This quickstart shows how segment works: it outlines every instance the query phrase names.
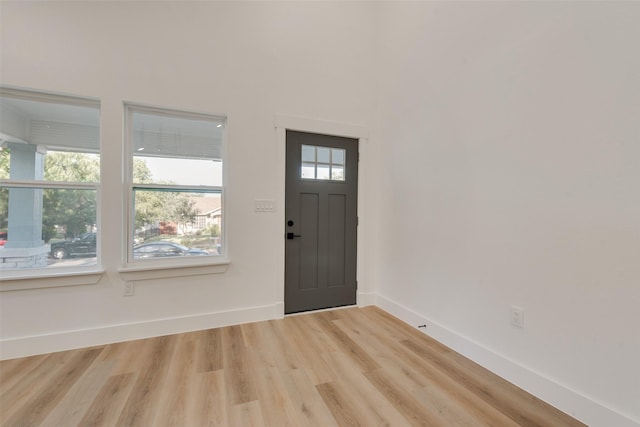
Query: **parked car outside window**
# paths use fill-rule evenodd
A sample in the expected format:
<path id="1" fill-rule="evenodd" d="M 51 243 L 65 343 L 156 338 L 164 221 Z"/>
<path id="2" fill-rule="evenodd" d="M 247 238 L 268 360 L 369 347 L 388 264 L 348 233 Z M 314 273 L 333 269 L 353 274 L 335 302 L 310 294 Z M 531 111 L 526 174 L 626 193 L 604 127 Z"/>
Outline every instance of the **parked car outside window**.
<path id="1" fill-rule="evenodd" d="M 156 242 L 151 242 L 138 245 L 133 248 L 133 258 L 136 259 L 148 258 L 165 257 L 196 256 L 209 255 L 209 252 L 205 250 L 194 248 L 190 248 L 173 242 L 163 241 Z"/>
<path id="2" fill-rule="evenodd" d="M 51 244 L 51 249 L 50 253 L 53 258 L 60 259 L 71 257 L 91 257 L 96 256 L 96 233 L 85 233 L 72 240 L 57 242 Z"/>

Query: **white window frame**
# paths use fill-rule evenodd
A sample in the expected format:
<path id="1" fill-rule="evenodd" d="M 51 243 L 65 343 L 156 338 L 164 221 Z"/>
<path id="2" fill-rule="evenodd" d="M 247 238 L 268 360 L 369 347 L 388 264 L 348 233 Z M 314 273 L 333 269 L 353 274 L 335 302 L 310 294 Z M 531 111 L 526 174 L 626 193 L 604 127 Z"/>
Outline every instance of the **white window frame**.
<path id="1" fill-rule="evenodd" d="M 3 270 L 0 275 L 0 291 L 8 291 L 68 286 L 88 285 L 97 284 L 104 272 L 101 261 L 101 190 L 102 170 L 100 170 L 100 181 L 94 183 L 62 181 L 28 180 L 0 180 L 0 186 L 4 188 L 23 188 L 83 190 L 92 190 L 96 192 L 96 225 L 97 229 L 96 238 L 96 264 L 88 266 L 76 266 L 49 268 L 38 268 L 18 270 Z M 94 108 L 101 113 L 101 103 L 99 99 L 72 95 L 60 94 L 32 89 L 2 86 L 0 92 L 2 96 L 17 99 L 38 102 Z M 100 169 L 102 169 L 102 143 L 100 136 L 99 147 Z M 101 134 L 103 124 L 99 121 L 98 126 Z"/>
<path id="2" fill-rule="evenodd" d="M 225 212 L 225 186 L 227 170 L 226 159 L 226 130 L 227 120 L 226 116 L 161 107 L 125 102 L 124 107 L 125 122 L 124 151 L 124 170 L 125 174 L 124 191 L 126 195 L 125 204 L 125 233 L 122 238 L 123 246 L 123 266 L 119 271 L 124 280 L 142 280 L 171 277 L 176 277 L 226 272 L 229 262 L 227 255 L 227 236 L 224 213 L 222 218 L 220 234 L 222 245 L 221 255 L 187 257 L 175 257 L 155 259 L 134 259 L 132 252 L 133 244 L 131 240 L 135 230 L 134 190 L 163 190 L 193 192 L 216 192 L 220 193 L 222 211 Z M 142 113 L 168 117 L 196 120 L 215 120 L 224 122 L 222 146 L 223 180 L 223 186 L 191 185 L 149 184 L 134 184 L 133 179 L 134 147 L 133 134 L 133 113 Z"/>

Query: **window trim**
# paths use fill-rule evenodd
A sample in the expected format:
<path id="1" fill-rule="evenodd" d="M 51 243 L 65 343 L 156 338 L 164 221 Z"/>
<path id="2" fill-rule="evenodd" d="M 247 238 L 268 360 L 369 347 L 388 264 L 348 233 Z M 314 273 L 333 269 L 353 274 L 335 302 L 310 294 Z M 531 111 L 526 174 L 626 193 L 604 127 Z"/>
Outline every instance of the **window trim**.
<path id="1" fill-rule="evenodd" d="M 0 86 L 0 96 L 9 97 L 27 101 L 40 102 L 44 102 L 56 104 L 66 104 L 81 107 L 96 108 L 100 111 L 101 103 L 100 99 L 96 98 L 51 92 L 8 86 Z"/>
<path id="2" fill-rule="evenodd" d="M 77 267 L 59 268 L 51 270 L 41 269 L 30 271 L 22 271 L 23 274 L 15 273 L 9 277 L 4 277 L 6 272 L 3 272 L 3 276 L 0 280 L 0 292 L 60 287 L 87 285 L 94 285 L 98 283 L 104 274 L 104 270 L 96 265 L 92 268 L 81 271 Z"/>
<path id="3" fill-rule="evenodd" d="M 178 277 L 226 272 L 230 262 L 227 256 L 228 252 L 228 237 L 226 223 L 224 218 L 226 209 L 225 198 L 227 177 L 226 156 L 226 133 L 228 125 L 228 118 L 224 115 L 147 105 L 138 103 L 124 101 L 123 105 L 124 123 L 123 165 L 124 175 L 123 190 L 126 195 L 124 206 L 124 217 L 125 225 L 121 248 L 122 266 L 118 271 L 125 280 L 143 280 L 167 277 Z M 209 121 L 213 119 L 223 122 L 221 154 L 222 162 L 222 186 L 184 185 L 146 184 L 134 184 L 133 179 L 134 142 L 132 137 L 133 133 L 133 113 L 151 114 L 164 117 L 194 120 L 205 120 Z M 135 230 L 134 193 L 137 189 L 181 191 L 209 193 L 216 192 L 220 194 L 223 215 L 220 230 L 220 236 L 222 243 L 220 255 L 216 255 L 193 257 L 175 257 L 160 259 L 149 259 L 137 260 L 133 259 L 132 246 L 130 239 Z"/>
<path id="4" fill-rule="evenodd" d="M 191 276 L 215 274 L 225 273 L 231 263 L 227 258 L 215 258 L 215 260 L 210 259 L 214 257 L 207 257 L 206 262 L 202 262 L 204 257 L 192 257 L 188 259 L 176 258 L 169 258 L 161 260 L 152 260 L 134 265 L 128 265 L 117 270 L 124 281 L 129 281 L 133 280 L 138 281 Z"/>

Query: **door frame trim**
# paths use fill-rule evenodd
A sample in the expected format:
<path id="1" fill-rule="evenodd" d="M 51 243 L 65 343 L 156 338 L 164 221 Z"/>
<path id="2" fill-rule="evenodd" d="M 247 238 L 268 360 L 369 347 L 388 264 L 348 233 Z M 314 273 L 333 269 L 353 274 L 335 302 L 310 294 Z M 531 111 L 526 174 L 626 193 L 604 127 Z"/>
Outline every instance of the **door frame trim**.
<path id="1" fill-rule="evenodd" d="M 277 271 L 276 275 L 275 304 L 275 318 L 283 318 L 285 310 L 284 302 L 285 290 L 285 231 L 286 161 L 286 131 L 289 130 L 358 139 L 359 162 L 358 167 L 358 208 L 357 253 L 356 278 L 358 285 L 356 296 L 356 305 L 362 306 L 371 304 L 365 281 L 363 279 L 364 254 L 365 242 L 367 234 L 366 229 L 367 224 L 365 212 L 366 198 L 366 176 L 367 144 L 369 137 L 369 132 L 366 126 L 347 123 L 328 121 L 288 115 L 276 114 L 274 121 L 276 133 L 276 176 L 276 210 L 279 220 L 276 233 L 280 238 L 276 246 Z"/>

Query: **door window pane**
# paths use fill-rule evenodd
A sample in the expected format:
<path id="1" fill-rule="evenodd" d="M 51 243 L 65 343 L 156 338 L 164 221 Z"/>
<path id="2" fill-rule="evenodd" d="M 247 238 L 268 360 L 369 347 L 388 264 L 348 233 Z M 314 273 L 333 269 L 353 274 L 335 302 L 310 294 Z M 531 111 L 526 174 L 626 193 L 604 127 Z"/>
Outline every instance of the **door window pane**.
<path id="1" fill-rule="evenodd" d="M 315 179 L 315 164 L 303 164 L 302 167 L 301 173 L 301 177 L 307 179 Z"/>
<path id="2" fill-rule="evenodd" d="M 320 163 L 317 167 L 317 179 L 322 180 L 329 180 L 330 178 L 330 166 L 328 165 L 320 165 Z"/>
<path id="3" fill-rule="evenodd" d="M 301 179 L 322 180 L 345 181 L 345 150 L 341 149 L 317 146 L 302 145 L 301 158 L 302 162 L 301 173 Z"/>
<path id="4" fill-rule="evenodd" d="M 343 149 L 332 149 L 332 163 L 335 164 L 340 165 L 344 165 L 345 155 L 345 150 Z"/>
<path id="5" fill-rule="evenodd" d="M 318 159 L 317 158 L 318 163 L 331 163 L 331 151 L 329 148 L 321 147 L 317 147 L 317 151 Z"/>
<path id="6" fill-rule="evenodd" d="M 334 166 L 336 165 L 332 166 L 331 175 L 331 179 L 334 180 L 340 181 L 344 181 L 344 167 L 340 166 Z"/>
<path id="7" fill-rule="evenodd" d="M 302 161 L 305 162 L 314 162 L 316 161 L 315 152 L 315 147 L 313 146 L 302 145 Z"/>

